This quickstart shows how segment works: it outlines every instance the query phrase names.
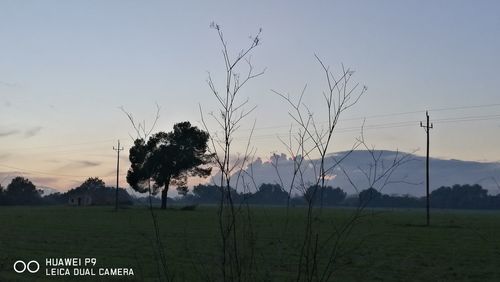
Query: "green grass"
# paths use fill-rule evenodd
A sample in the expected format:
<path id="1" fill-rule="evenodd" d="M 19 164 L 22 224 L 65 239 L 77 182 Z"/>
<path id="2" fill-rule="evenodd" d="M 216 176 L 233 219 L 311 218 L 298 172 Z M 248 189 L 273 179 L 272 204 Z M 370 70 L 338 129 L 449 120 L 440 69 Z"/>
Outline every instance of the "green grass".
<path id="1" fill-rule="evenodd" d="M 151 216 L 145 207 L 136 207 L 115 212 L 111 207 L 0 207 L 0 281 L 158 281 L 157 262 Z M 435 211 L 432 215 L 432 227 L 424 227 L 425 213 L 415 210 L 368 210 L 365 217 L 354 228 L 347 241 L 342 244 L 345 255 L 339 258 L 332 280 L 343 281 L 500 281 L 500 212 Z M 203 273 L 210 273 L 219 278 L 220 239 L 218 229 L 216 207 L 202 207 L 192 211 L 156 210 L 169 269 L 174 272 L 175 281 L 204 281 Z M 252 212 L 252 226 L 256 233 L 254 280 L 290 281 L 295 278 L 304 226 L 305 209 L 298 208 L 291 209 L 289 230 L 283 235 L 284 221 L 286 212 L 284 208 L 253 207 Z M 49 257 L 95 257 L 99 267 L 132 267 L 135 273 L 134 277 L 45 277 L 44 260 Z M 325 209 L 322 214 L 315 222 L 323 241 L 333 229 L 333 225 L 345 221 L 353 211 L 348 209 Z M 16 274 L 11 267 L 16 259 L 42 261 L 41 274 Z M 321 252 L 327 251 L 331 245 L 318 246 Z M 320 269 L 326 261 L 320 258 Z"/>

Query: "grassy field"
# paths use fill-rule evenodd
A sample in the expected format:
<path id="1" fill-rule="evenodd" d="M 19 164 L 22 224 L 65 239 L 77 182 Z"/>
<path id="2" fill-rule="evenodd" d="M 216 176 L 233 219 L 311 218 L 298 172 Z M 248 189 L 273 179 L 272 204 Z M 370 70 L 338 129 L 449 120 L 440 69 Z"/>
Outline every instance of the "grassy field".
<path id="1" fill-rule="evenodd" d="M 151 216 L 145 207 L 136 207 L 115 212 L 111 207 L 89 207 L 81 208 L 59 207 L 0 207 L 0 281 L 158 281 L 158 270 Z M 343 244 L 348 251 L 339 260 L 332 280 L 341 281 L 500 281 L 500 212 L 435 211 L 432 216 L 432 227 L 423 227 L 425 216 L 422 211 L 402 210 L 368 210 L 366 216 L 353 230 L 347 242 Z M 204 281 L 203 274 L 209 272 L 217 278 L 220 247 L 216 211 L 215 207 L 198 207 L 195 211 L 156 210 L 169 269 L 174 272 L 175 281 Z M 291 209 L 290 218 L 291 227 L 284 237 L 282 233 L 286 209 L 254 207 L 252 224 L 256 234 L 255 258 L 256 262 L 256 280 L 289 281 L 294 280 L 297 270 L 298 256 L 303 230 L 305 209 L 297 208 Z M 45 276 L 44 262 L 38 274 L 16 274 L 11 267 L 17 259 L 44 261 L 51 258 L 69 257 L 95 257 L 99 267 L 132 267 L 135 275 L 131 277 L 83 277 Z M 347 209 L 325 209 L 318 221 L 324 234 L 329 234 L 334 223 L 344 221 L 352 211 Z M 319 246 L 323 250 L 329 246 Z"/>

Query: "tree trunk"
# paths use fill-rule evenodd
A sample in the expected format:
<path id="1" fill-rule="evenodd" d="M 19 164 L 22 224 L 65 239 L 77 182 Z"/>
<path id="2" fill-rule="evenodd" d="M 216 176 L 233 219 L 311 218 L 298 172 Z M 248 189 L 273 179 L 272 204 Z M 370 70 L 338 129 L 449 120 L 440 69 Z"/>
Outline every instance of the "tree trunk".
<path id="1" fill-rule="evenodd" d="M 161 209 L 166 209 L 167 203 L 167 191 L 168 191 L 166 187 L 162 190 L 161 197 Z"/>
<path id="2" fill-rule="evenodd" d="M 165 185 L 161 193 L 161 198 L 162 202 L 161 205 L 161 209 L 166 209 L 167 205 L 167 195 L 169 187 L 170 180 L 169 178 Z"/>

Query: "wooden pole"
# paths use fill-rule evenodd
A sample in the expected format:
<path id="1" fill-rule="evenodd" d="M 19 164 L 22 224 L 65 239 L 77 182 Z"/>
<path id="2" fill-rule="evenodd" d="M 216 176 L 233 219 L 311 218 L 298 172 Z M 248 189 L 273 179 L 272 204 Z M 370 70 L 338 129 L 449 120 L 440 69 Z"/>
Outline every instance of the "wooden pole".
<path id="1" fill-rule="evenodd" d="M 113 147 L 113 150 L 117 151 L 117 165 L 116 180 L 116 184 L 115 203 L 115 210 L 118 210 L 118 205 L 119 179 L 119 171 L 120 151 L 124 150 L 124 148 L 122 147 L 120 147 L 120 142 L 118 139 L 118 143 L 117 148 Z"/>
<path id="2" fill-rule="evenodd" d="M 427 110 L 426 113 L 426 123 L 425 127 L 420 121 L 420 126 L 424 128 L 426 132 L 427 141 L 426 156 L 426 213 L 426 225 L 429 226 L 430 224 L 430 206 L 429 185 L 429 156 L 430 136 L 429 132 L 433 127 L 433 123 L 429 124 L 429 115 Z"/>

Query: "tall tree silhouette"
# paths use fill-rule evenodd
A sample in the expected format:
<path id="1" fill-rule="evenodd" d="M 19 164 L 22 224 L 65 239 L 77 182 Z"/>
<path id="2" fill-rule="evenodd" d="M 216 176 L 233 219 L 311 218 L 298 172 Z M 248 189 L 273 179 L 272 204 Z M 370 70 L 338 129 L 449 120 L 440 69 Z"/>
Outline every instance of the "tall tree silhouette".
<path id="1" fill-rule="evenodd" d="M 81 188 L 86 189 L 90 189 L 103 188 L 106 186 L 104 181 L 101 179 L 97 177 L 90 177 L 84 181 L 80 186 Z"/>
<path id="2" fill-rule="evenodd" d="M 40 202 L 41 196 L 41 190 L 38 190 L 36 187 L 29 179 L 18 176 L 12 179 L 11 183 L 7 187 L 5 194 L 6 198 L 11 204 L 22 205 L 36 204 Z"/>
<path id="3" fill-rule="evenodd" d="M 209 134 L 186 121 L 175 124 L 172 132 L 159 132 L 151 136 L 147 142 L 142 139 L 136 139 L 133 146 L 130 150 L 129 158 L 131 166 L 127 174 L 127 181 L 131 186 L 135 190 L 142 193 L 147 191 L 147 181 L 151 179 L 154 183 L 152 193 L 156 194 L 161 191 L 162 205 L 162 209 L 166 209 L 167 199 L 167 193 L 170 185 L 181 187 L 185 186 L 189 176 L 208 177 L 211 172 L 211 167 L 207 167 L 212 156 L 207 153 L 207 143 L 209 139 Z"/>
<path id="4" fill-rule="evenodd" d="M 0 205 L 3 204 L 4 204 L 5 200 L 4 192 L 4 188 L 1 184 L 0 182 Z"/>

